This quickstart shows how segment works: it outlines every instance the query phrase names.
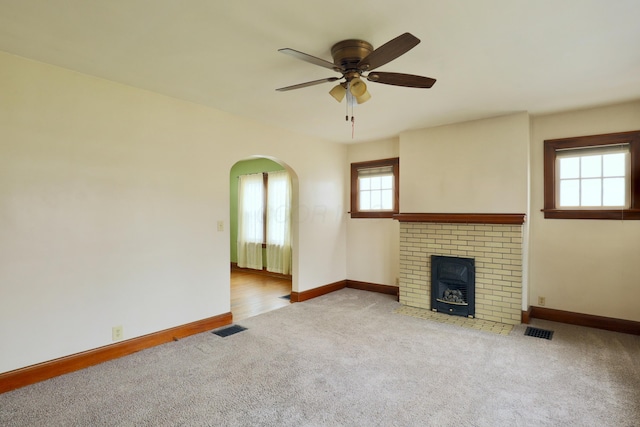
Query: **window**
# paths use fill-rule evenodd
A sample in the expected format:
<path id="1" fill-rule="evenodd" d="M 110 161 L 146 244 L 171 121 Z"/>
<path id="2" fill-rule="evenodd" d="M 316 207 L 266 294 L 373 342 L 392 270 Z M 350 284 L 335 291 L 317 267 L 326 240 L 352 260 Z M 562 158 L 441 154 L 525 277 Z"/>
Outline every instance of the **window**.
<path id="1" fill-rule="evenodd" d="M 399 158 L 378 160 L 351 164 L 351 218 L 390 218 L 399 211 Z"/>
<path id="2" fill-rule="evenodd" d="M 544 141 L 544 218 L 591 219 L 640 219 L 640 131 L 551 140 Z"/>

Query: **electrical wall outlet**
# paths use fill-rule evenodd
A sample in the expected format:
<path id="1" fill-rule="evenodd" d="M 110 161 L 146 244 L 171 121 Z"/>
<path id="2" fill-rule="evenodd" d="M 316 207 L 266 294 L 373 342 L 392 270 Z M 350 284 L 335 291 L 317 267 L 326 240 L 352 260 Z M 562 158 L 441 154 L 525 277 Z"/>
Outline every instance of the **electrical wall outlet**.
<path id="1" fill-rule="evenodd" d="M 217 231 L 219 232 L 224 231 L 224 221 L 220 220 L 218 221 L 217 222 Z"/>
<path id="2" fill-rule="evenodd" d="M 400 285 L 400 280 L 397 276 L 395 280 L 395 285 L 398 286 Z"/>
<path id="3" fill-rule="evenodd" d="M 546 298 L 542 296 L 539 296 L 538 299 L 538 305 L 540 306 L 544 306 L 546 302 Z"/>
<path id="4" fill-rule="evenodd" d="M 114 326 L 112 329 L 112 340 L 114 341 L 118 341 L 123 339 L 123 327 L 121 326 Z"/>

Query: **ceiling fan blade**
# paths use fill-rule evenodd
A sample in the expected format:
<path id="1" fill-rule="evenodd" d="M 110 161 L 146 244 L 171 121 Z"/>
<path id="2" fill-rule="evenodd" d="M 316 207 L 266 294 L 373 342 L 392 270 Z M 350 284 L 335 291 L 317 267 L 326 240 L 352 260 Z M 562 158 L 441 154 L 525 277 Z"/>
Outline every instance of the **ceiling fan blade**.
<path id="1" fill-rule="evenodd" d="M 293 49 L 288 48 L 284 48 L 278 50 L 278 51 L 289 55 L 301 60 L 326 68 L 336 71 L 340 72 L 341 68 L 337 66 L 333 63 Z"/>
<path id="2" fill-rule="evenodd" d="M 371 72 L 367 77 L 368 80 L 372 82 L 381 83 L 391 85 L 418 88 L 431 88 L 437 80 L 432 78 L 408 74 L 383 72 Z"/>
<path id="3" fill-rule="evenodd" d="M 276 89 L 276 91 L 287 91 L 302 88 L 316 85 L 321 84 L 327 82 L 332 82 L 340 79 L 340 77 L 331 77 L 329 78 L 321 79 L 299 84 L 294 85 Z"/>
<path id="4" fill-rule="evenodd" d="M 375 69 L 393 60 L 407 52 L 420 43 L 419 39 L 409 33 L 404 33 L 381 46 L 376 49 L 358 63 L 357 68 L 366 71 Z"/>

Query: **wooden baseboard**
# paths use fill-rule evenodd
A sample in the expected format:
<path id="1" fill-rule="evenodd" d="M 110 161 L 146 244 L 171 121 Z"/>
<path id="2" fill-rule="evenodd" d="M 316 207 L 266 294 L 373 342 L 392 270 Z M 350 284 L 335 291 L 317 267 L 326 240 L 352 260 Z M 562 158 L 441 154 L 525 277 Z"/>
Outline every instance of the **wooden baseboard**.
<path id="1" fill-rule="evenodd" d="M 361 290 L 386 294 L 395 296 L 399 296 L 399 286 L 394 286 L 386 285 L 357 281 L 347 279 L 346 287 Z"/>
<path id="2" fill-rule="evenodd" d="M 301 302 L 339 290 L 346 287 L 356 289 L 398 296 L 399 290 L 398 286 L 393 286 L 377 284 L 367 282 L 363 282 L 346 279 L 306 291 L 300 292 L 292 292 L 290 300 L 292 303 L 297 302 Z"/>
<path id="3" fill-rule="evenodd" d="M 579 313 L 558 310 L 535 306 L 531 306 L 529 310 L 531 319 L 533 318 L 583 326 L 637 335 L 640 335 L 640 322 Z"/>
<path id="4" fill-rule="evenodd" d="M 2 393 L 38 382 L 124 356 L 152 347 L 192 335 L 221 327 L 232 323 L 232 313 L 228 312 L 223 314 L 150 334 L 60 358 L 15 370 L 0 374 L 0 393 Z"/>
<path id="5" fill-rule="evenodd" d="M 522 311 L 521 318 L 521 323 L 525 324 L 529 324 L 530 323 L 532 308 L 530 305 L 527 311 Z"/>
<path id="6" fill-rule="evenodd" d="M 314 298 L 345 288 L 347 285 L 347 280 L 343 280 L 336 282 L 316 288 L 301 292 L 291 292 L 290 300 L 292 303 L 305 301 Z"/>

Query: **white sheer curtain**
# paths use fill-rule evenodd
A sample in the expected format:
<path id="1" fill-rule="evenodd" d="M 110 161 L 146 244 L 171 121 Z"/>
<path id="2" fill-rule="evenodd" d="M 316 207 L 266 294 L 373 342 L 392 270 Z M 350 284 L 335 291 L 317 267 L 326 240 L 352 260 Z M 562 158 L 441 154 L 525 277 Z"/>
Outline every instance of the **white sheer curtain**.
<path id="1" fill-rule="evenodd" d="M 244 268 L 263 269 L 262 252 L 262 246 L 264 235 L 263 231 L 264 193 L 263 173 L 258 174 L 244 175 L 238 177 L 238 227 L 237 250 L 237 262 L 238 266 Z"/>
<path id="2" fill-rule="evenodd" d="M 291 186 L 289 175 L 286 171 L 268 172 L 268 187 L 267 192 L 268 198 L 267 205 L 267 270 L 273 272 L 284 274 L 291 274 Z"/>

